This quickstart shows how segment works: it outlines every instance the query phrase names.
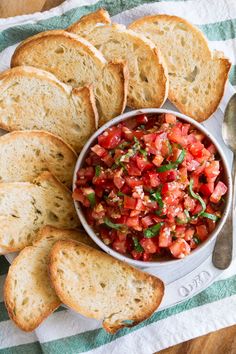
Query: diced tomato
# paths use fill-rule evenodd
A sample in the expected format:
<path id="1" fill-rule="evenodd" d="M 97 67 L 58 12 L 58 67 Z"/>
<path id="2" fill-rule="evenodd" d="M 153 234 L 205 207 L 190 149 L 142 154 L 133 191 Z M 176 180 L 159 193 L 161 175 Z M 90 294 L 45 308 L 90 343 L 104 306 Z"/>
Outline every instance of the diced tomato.
<path id="1" fill-rule="evenodd" d="M 189 124 L 182 124 L 181 130 L 183 135 L 184 135 L 184 136 L 188 134 L 189 130 L 191 125 Z"/>
<path id="2" fill-rule="evenodd" d="M 165 119 L 166 123 L 173 124 L 177 123 L 176 122 L 176 116 L 172 114 L 167 113 L 166 115 L 165 113 Z"/>
<path id="3" fill-rule="evenodd" d="M 228 189 L 226 185 L 223 182 L 219 181 L 216 186 L 213 192 L 210 197 L 210 201 L 213 203 L 218 203 L 223 195 L 225 195 Z"/>
<path id="4" fill-rule="evenodd" d="M 136 199 L 136 210 L 141 211 L 145 211 L 146 209 L 145 205 L 144 205 L 142 200 L 140 199 Z"/>
<path id="5" fill-rule="evenodd" d="M 168 192 L 176 193 L 177 192 L 178 194 L 179 188 L 179 184 L 177 182 L 173 181 L 174 182 L 167 182 L 163 184 L 162 189 L 162 194 L 164 195 Z"/>
<path id="6" fill-rule="evenodd" d="M 152 163 L 156 166 L 160 166 L 162 163 L 164 159 L 164 157 L 160 155 L 156 155 L 152 161 Z"/>
<path id="7" fill-rule="evenodd" d="M 186 242 L 187 241 L 190 241 L 193 237 L 195 233 L 195 229 L 192 227 L 190 227 L 186 229 L 184 238 Z"/>
<path id="8" fill-rule="evenodd" d="M 199 214 L 202 210 L 202 208 L 201 204 L 197 201 L 196 200 L 196 205 L 193 211 L 192 210 L 193 215 Z"/>
<path id="9" fill-rule="evenodd" d="M 118 146 L 121 140 L 121 131 L 122 133 L 121 127 L 117 127 L 116 126 L 109 128 L 102 134 L 98 137 L 98 144 L 104 148 L 107 149 L 113 149 Z"/>
<path id="10" fill-rule="evenodd" d="M 188 145 L 191 145 L 197 142 L 198 141 L 195 135 L 196 134 L 190 133 L 187 137 L 187 141 Z"/>
<path id="11" fill-rule="evenodd" d="M 196 200 L 192 198 L 188 195 L 185 195 L 184 198 L 184 208 L 189 211 L 191 212 L 195 209 L 196 205 Z"/>
<path id="12" fill-rule="evenodd" d="M 80 189 L 76 188 L 73 193 L 72 196 L 72 197 L 75 201 L 79 201 L 80 202 L 86 207 L 90 207 L 90 203 L 83 191 L 84 190 Z"/>
<path id="13" fill-rule="evenodd" d="M 147 115 L 143 114 L 139 114 L 141 115 L 136 116 L 137 123 L 140 124 L 146 124 L 148 122 L 148 118 Z"/>
<path id="14" fill-rule="evenodd" d="M 126 253 L 127 247 L 126 240 L 121 241 L 118 239 L 116 239 L 112 244 L 112 248 L 116 251 L 123 254 Z"/>
<path id="15" fill-rule="evenodd" d="M 183 258 L 188 255 L 191 251 L 191 249 L 188 243 L 183 239 L 180 238 L 178 239 L 172 243 L 169 247 L 171 254 L 176 258 Z"/>
<path id="16" fill-rule="evenodd" d="M 214 181 L 213 183 L 211 182 L 212 183 L 202 184 L 199 190 L 199 192 L 201 192 L 204 196 L 208 197 L 213 193 L 214 189 Z"/>
<path id="17" fill-rule="evenodd" d="M 157 247 L 155 243 L 152 239 L 144 238 L 143 237 L 140 241 L 140 243 L 146 253 L 152 253 L 150 254 L 156 253 Z"/>
<path id="18" fill-rule="evenodd" d="M 206 239 L 208 235 L 208 231 L 206 225 L 202 224 L 203 225 L 197 225 L 196 228 L 196 232 L 201 241 L 204 241 Z"/>
<path id="19" fill-rule="evenodd" d="M 179 170 L 179 179 L 178 179 L 180 183 L 185 184 L 186 184 L 187 181 L 188 183 L 188 172 L 186 167 L 180 167 Z"/>
<path id="20" fill-rule="evenodd" d="M 133 228 L 135 230 L 140 231 L 142 230 L 142 226 L 141 228 L 139 218 L 138 216 L 134 217 L 128 217 L 127 222 L 126 220 L 126 225 L 129 227 Z"/>
<path id="21" fill-rule="evenodd" d="M 97 144 L 90 149 L 97 155 L 102 158 L 103 157 L 104 157 L 108 154 L 107 150 L 103 148 L 103 147 L 98 144 Z"/>
<path id="22" fill-rule="evenodd" d="M 161 151 L 161 152 L 163 155 L 168 154 L 169 150 L 169 148 L 166 152 L 166 149 L 163 151 L 162 152 L 163 142 L 167 140 L 167 138 L 166 140 L 167 135 L 164 131 L 163 133 L 157 134 L 155 141 L 155 146 L 158 151 L 162 150 Z"/>
<path id="23" fill-rule="evenodd" d="M 142 172 L 141 171 L 133 160 L 130 160 L 128 165 L 127 166 L 127 170 L 129 175 L 132 176 L 141 176 Z"/>
<path id="24" fill-rule="evenodd" d="M 180 128 L 175 126 L 174 126 L 170 132 L 168 133 L 168 137 L 170 141 L 177 143 L 183 146 L 186 146 L 187 144 L 187 137 L 182 135 L 182 132 Z"/>
<path id="25" fill-rule="evenodd" d="M 213 161 L 206 167 L 204 172 L 209 182 L 214 182 L 218 175 L 219 175 L 220 171 L 220 166 L 219 161 Z"/>
<path id="26" fill-rule="evenodd" d="M 142 223 L 144 229 L 148 228 L 149 226 L 153 225 L 154 222 L 153 221 L 152 217 L 149 215 L 146 216 L 141 219 L 141 223 Z"/>
<path id="27" fill-rule="evenodd" d="M 123 170 L 121 169 L 117 171 L 116 171 L 114 175 L 113 182 L 114 180 L 114 185 L 119 189 L 121 189 L 125 183 L 125 179 L 123 177 L 122 179 Z"/>
<path id="28" fill-rule="evenodd" d="M 114 161 L 111 155 L 108 153 L 107 155 L 101 158 L 104 163 L 108 166 L 111 167 L 113 165 Z"/>
<path id="29" fill-rule="evenodd" d="M 151 259 L 151 254 L 146 252 L 143 252 L 142 259 L 144 262 L 150 261 Z M 156 247 L 156 253 L 158 253 L 158 247 Z"/>
<path id="30" fill-rule="evenodd" d="M 164 227 L 160 230 L 159 237 L 159 247 L 169 247 L 171 245 L 172 239 L 171 235 L 171 231 L 169 227 Z"/>
<path id="31" fill-rule="evenodd" d="M 177 225 L 175 231 L 175 236 L 178 238 L 183 238 L 185 237 L 186 227 L 187 226 L 181 225 Z"/>
<path id="32" fill-rule="evenodd" d="M 142 252 L 138 252 L 134 250 L 133 251 L 132 249 L 131 254 L 133 258 L 133 259 L 138 260 L 140 260 L 142 257 Z"/>
<path id="33" fill-rule="evenodd" d="M 84 178 L 88 180 L 91 180 L 93 178 L 94 174 L 94 168 L 92 166 L 88 166 L 90 167 L 82 168 L 77 172 L 77 177 L 80 178 Z"/>
<path id="34" fill-rule="evenodd" d="M 133 198 L 126 195 L 124 197 L 124 208 L 127 209 L 135 209 L 136 207 L 136 199 Z"/>
<path id="35" fill-rule="evenodd" d="M 191 144 L 190 148 L 189 149 L 191 153 L 194 157 L 201 157 L 202 155 L 202 153 L 204 146 L 201 142 L 197 141 L 196 143 Z"/>
<path id="36" fill-rule="evenodd" d="M 210 153 L 212 155 L 216 153 L 217 151 L 215 145 L 211 143 L 207 148 L 207 149 Z"/>
<path id="37" fill-rule="evenodd" d="M 162 183 L 165 182 L 171 182 L 176 180 L 177 178 L 178 172 L 175 170 L 168 170 L 170 171 L 160 172 L 159 173 L 159 178 Z"/>
<path id="38" fill-rule="evenodd" d="M 143 183 L 142 180 L 135 177 L 133 177 L 125 176 L 125 181 L 129 187 L 134 188 L 135 186 L 139 186 L 144 184 Z"/>
<path id="39" fill-rule="evenodd" d="M 154 188 L 159 186 L 160 184 L 159 174 L 155 172 L 151 172 L 153 171 L 149 172 L 148 171 L 148 175 L 150 179 L 150 186 Z"/>
<path id="40" fill-rule="evenodd" d="M 147 134 L 143 136 L 143 139 L 146 144 L 149 143 L 149 144 L 155 142 L 156 139 L 158 135 L 157 133 L 149 133 L 151 134 Z"/>
<path id="41" fill-rule="evenodd" d="M 153 168 L 153 164 L 146 159 L 137 155 L 136 158 L 136 162 L 138 167 L 141 171 L 145 171 L 150 169 Z"/>

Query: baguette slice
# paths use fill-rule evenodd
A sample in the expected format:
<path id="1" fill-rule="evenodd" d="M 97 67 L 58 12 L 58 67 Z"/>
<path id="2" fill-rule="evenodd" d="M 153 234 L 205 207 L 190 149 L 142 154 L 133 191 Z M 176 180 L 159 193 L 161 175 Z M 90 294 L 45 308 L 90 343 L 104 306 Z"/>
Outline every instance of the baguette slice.
<path id="1" fill-rule="evenodd" d="M 155 15 L 141 18 L 133 22 L 129 27 L 138 33 L 144 35 L 155 43 L 161 51 L 166 61 L 168 69 L 170 82 L 169 98 L 181 112 L 193 118 L 198 121 L 203 121 L 210 117 L 217 108 L 223 96 L 226 82 L 231 65 L 228 59 L 224 58 L 222 54 L 218 52 L 211 52 L 204 36 L 198 29 L 183 19 L 175 16 L 163 15 Z"/>
<path id="2" fill-rule="evenodd" d="M 83 37 L 93 30 L 95 26 L 105 24 L 110 24 L 111 22 L 110 16 L 108 12 L 105 10 L 101 8 L 94 12 L 84 16 L 80 18 L 77 22 L 72 24 L 67 30 L 70 32 L 75 33 L 80 36 Z"/>
<path id="3" fill-rule="evenodd" d="M 168 79 L 168 73 L 166 64 L 161 54 L 152 42 L 143 36 L 125 28 L 125 26 L 116 24 L 108 25 L 94 24 L 94 12 L 86 17 L 87 23 L 87 29 L 85 25 L 85 19 L 80 20 L 67 30 L 82 35 L 104 54 L 104 56 L 108 61 L 119 60 L 127 61 L 130 75 L 129 81 L 128 96 L 127 102 L 128 106 L 138 109 L 139 108 L 160 107 L 165 101 L 167 97 L 169 84 Z M 93 30 L 90 28 L 94 25 Z"/>
<path id="4" fill-rule="evenodd" d="M 46 170 L 50 171 L 55 176 L 65 185 L 69 188 L 71 187 L 72 183 L 73 174 L 77 158 L 77 155 L 71 147 L 58 137 L 50 133 L 43 131 L 18 131 L 6 134 L 0 137 L 0 182 L 31 182 L 40 174 Z"/>
<path id="5" fill-rule="evenodd" d="M 4 289 L 4 300 L 10 317 L 21 330 L 28 331 L 32 331 L 40 325 L 42 321 L 50 315 L 61 303 L 54 290 L 51 286 L 48 274 L 48 267 L 49 253 L 54 243 L 62 239 L 73 239 L 87 244 L 93 247 L 94 243 L 84 232 L 73 230 L 65 230 L 47 226 L 40 230 L 35 241 L 32 246 L 25 247 L 16 258 L 10 267 L 6 279 Z"/>
<path id="6" fill-rule="evenodd" d="M 33 182 L 22 182 L 0 183 L 0 222 L 1 226 L 0 235 L 0 245 L 7 253 L 12 252 L 19 251 L 33 242 L 39 229 L 46 225 L 50 225 L 60 228 L 76 228 L 79 224 L 70 191 L 48 172 L 44 172 Z"/>
<path id="7" fill-rule="evenodd" d="M 81 150 L 87 140 L 97 128 L 98 113 L 96 109 L 95 100 L 91 87 L 84 87 L 80 89 L 73 89 L 69 86 L 62 83 L 53 75 L 43 70 L 32 67 L 23 66 L 10 69 L 0 74 L 0 127 L 9 131 L 18 130 L 28 130 L 35 129 L 48 131 L 59 136 L 66 142 L 72 146 L 78 153 Z"/>
<path id="8" fill-rule="evenodd" d="M 76 87 L 93 84 L 95 94 L 100 118 L 100 125 L 106 121 L 122 113 L 126 105 L 126 101 L 128 80 L 128 73 L 126 65 L 123 63 L 112 62 L 108 63 L 100 52 L 90 43 L 77 35 L 60 30 L 54 30 L 41 33 L 27 39 L 18 46 L 12 58 L 11 65 L 13 67 L 21 65 L 28 65 L 49 71 L 66 84 Z"/>
<path id="9" fill-rule="evenodd" d="M 58 296 L 62 302 L 81 314 L 93 318 L 103 321 L 103 326 L 107 332 L 113 333 L 124 327 L 135 325 L 149 317 L 158 307 L 162 299 L 164 292 L 164 285 L 161 280 L 149 274 L 143 272 L 106 254 L 80 243 L 72 241 L 59 241 L 52 247 L 49 265 L 49 272 L 52 283 Z"/>

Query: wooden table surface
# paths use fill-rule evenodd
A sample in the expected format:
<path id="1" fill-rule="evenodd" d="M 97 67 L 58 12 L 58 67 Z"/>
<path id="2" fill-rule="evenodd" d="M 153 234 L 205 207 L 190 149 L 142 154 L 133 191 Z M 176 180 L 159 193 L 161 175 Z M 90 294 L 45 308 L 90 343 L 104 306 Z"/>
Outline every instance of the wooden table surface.
<path id="1" fill-rule="evenodd" d="M 159 354 L 236 354 L 236 325 L 209 334 L 166 349 L 159 352 Z M 57 6 L 63 2 L 63 0 L 0 0 L 0 17 L 7 17 L 31 13 L 38 11 L 44 11 L 56 6 Z M 158 341 L 158 334 L 157 339 Z"/>

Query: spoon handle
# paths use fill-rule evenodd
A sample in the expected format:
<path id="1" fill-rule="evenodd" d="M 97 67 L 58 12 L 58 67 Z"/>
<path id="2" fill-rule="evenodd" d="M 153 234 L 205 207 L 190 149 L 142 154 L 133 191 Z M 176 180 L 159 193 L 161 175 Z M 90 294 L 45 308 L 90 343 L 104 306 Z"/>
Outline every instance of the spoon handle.
<path id="1" fill-rule="evenodd" d="M 227 219 L 222 229 L 217 238 L 214 249 L 213 254 L 212 261 L 215 267 L 219 269 L 224 269 L 228 268 L 232 260 L 233 238 L 234 230 L 233 226 L 235 218 L 234 219 L 235 213 L 235 185 L 236 163 L 236 155 L 234 154 L 233 164 L 232 169 L 232 178 L 233 176 L 232 185 L 232 203 L 231 210 Z"/>

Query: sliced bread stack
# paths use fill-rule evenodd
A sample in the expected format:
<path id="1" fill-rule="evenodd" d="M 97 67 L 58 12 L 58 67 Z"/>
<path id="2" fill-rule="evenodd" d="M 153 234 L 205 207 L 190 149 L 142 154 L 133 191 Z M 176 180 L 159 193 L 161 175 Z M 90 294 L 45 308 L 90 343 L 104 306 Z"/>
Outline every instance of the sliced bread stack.
<path id="1" fill-rule="evenodd" d="M 1 226 L 0 235 L 0 245 L 2 253 L 6 253 L 19 251 L 33 242 L 39 229 L 44 226 L 49 225 L 61 228 L 75 228 L 80 224 L 76 213 L 70 191 L 48 172 L 44 172 L 32 182 L 18 182 L 0 183 L 0 222 Z"/>
<path id="2" fill-rule="evenodd" d="M 73 89 L 69 86 L 62 83 L 56 77 L 50 73 L 33 67 L 19 66 L 8 70 L 0 74 L 0 127 L 8 131 L 19 130 L 30 130 L 34 129 L 47 131 L 60 136 L 63 140 L 69 144 L 79 153 L 85 143 L 97 127 L 98 116 L 96 108 L 94 95 L 91 87 L 77 88 Z"/>
<path id="3" fill-rule="evenodd" d="M 202 121 L 206 120 L 217 108 L 223 95 L 231 64 L 222 53 L 215 51 L 211 53 L 207 41 L 201 31 L 182 18 L 168 15 L 155 15 L 141 18 L 130 24 L 129 29 L 133 30 L 140 34 L 144 35 L 154 43 L 161 51 L 167 64 L 170 83 L 169 98 L 181 112 L 194 118 L 195 120 Z"/>
<path id="4" fill-rule="evenodd" d="M 126 105 L 127 88 L 128 80 L 128 72 L 125 63 L 121 62 L 107 62 L 101 53 L 90 43 L 77 35 L 60 30 L 44 32 L 27 39 L 18 46 L 12 58 L 11 63 L 12 67 L 25 65 L 31 66 L 48 71 L 55 75 L 60 81 L 75 88 L 89 85 L 93 85 L 94 92 L 99 113 L 99 123 L 100 125 L 123 112 Z"/>
<path id="5" fill-rule="evenodd" d="M 167 97 L 169 85 L 167 67 L 163 58 L 160 52 L 153 43 L 142 35 L 126 29 L 125 26 L 116 24 L 109 24 L 109 14 L 103 9 L 86 16 L 67 29 L 72 32 L 84 37 L 96 47 L 104 56 L 109 61 L 120 60 L 127 61 L 129 70 L 129 79 L 128 98 L 127 103 L 130 107 L 138 109 L 138 108 L 159 107 L 164 103 Z"/>
<path id="6" fill-rule="evenodd" d="M 53 244 L 59 240 L 73 239 L 87 244 L 93 246 L 95 245 L 85 233 L 79 231 L 59 229 L 47 226 L 38 233 L 37 237 L 32 246 L 24 248 L 16 258 L 9 269 L 4 288 L 4 297 L 6 306 L 10 317 L 16 324 L 19 328 L 25 331 L 32 331 L 39 326 L 41 322 L 61 304 L 61 302 L 51 285 L 48 273 L 49 254 Z"/>

